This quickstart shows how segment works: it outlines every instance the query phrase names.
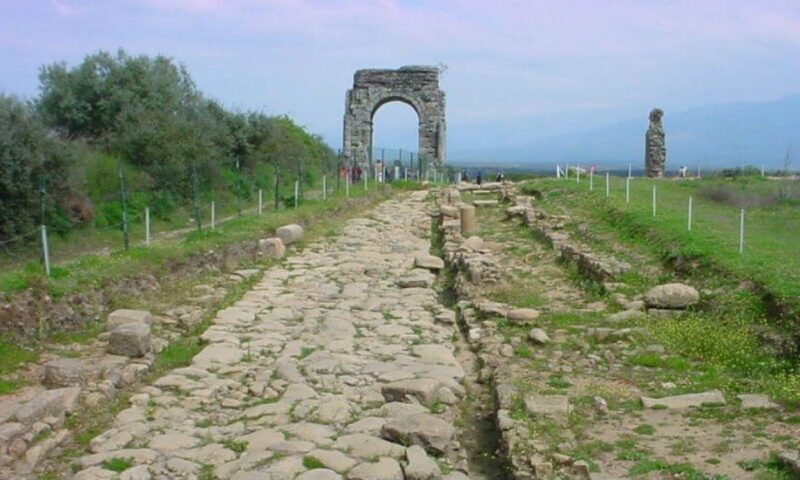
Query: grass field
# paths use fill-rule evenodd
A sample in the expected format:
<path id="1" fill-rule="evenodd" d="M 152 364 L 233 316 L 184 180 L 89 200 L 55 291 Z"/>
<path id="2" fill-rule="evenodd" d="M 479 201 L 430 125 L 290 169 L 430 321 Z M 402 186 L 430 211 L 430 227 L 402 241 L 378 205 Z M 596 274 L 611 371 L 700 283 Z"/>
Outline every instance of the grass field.
<path id="1" fill-rule="evenodd" d="M 698 262 L 701 270 L 693 273 L 703 275 L 703 267 L 729 274 L 741 281 L 749 279 L 796 312 L 800 312 L 800 203 L 798 195 L 800 188 L 797 181 L 763 179 L 759 177 L 728 179 L 674 180 L 633 178 L 630 183 L 630 202 L 626 203 L 626 178 L 611 177 L 607 198 L 604 177 L 595 178 L 593 192 L 589 188 L 589 179 L 584 177 L 579 184 L 575 179 L 543 179 L 527 183 L 526 190 L 549 190 L 548 201 L 558 203 L 566 210 L 579 209 L 628 240 L 647 244 L 665 258 L 680 256 Z M 739 254 L 740 212 L 744 207 L 744 252 Z M 690 195 L 693 199 L 692 228 L 688 231 L 688 205 Z M 653 216 L 653 187 L 656 191 L 656 212 Z"/>

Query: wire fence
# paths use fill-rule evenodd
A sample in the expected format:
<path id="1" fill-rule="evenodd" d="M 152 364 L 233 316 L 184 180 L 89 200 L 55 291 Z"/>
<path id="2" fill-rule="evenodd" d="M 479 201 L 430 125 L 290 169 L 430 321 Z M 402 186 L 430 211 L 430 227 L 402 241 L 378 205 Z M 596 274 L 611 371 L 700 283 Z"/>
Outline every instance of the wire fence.
<path id="1" fill-rule="evenodd" d="M 723 175 L 709 175 L 705 178 L 696 172 L 679 171 L 673 178 L 650 178 L 606 170 L 594 166 L 586 169 L 575 166 L 556 165 L 554 169 L 556 178 L 565 183 L 575 182 L 571 188 L 588 191 L 591 202 L 608 206 L 635 218 L 636 224 L 648 229 L 655 229 L 699 252 L 712 255 L 726 265 L 744 269 L 785 287 L 790 291 L 800 291 L 800 255 L 797 250 L 800 243 L 800 180 L 795 176 L 784 176 L 782 171 L 771 174 L 764 169 L 751 175 L 734 178 Z"/>
<path id="2" fill-rule="evenodd" d="M 12 237 L 0 240 L 0 266 L 7 270 L 35 262 L 43 266 L 48 277 L 53 275 L 53 267 L 87 254 L 105 255 L 127 251 L 133 247 L 142 246 L 146 247 L 159 240 L 175 238 L 193 231 L 214 230 L 227 221 L 249 215 L 267 215 L 272 211 L 295 208 L 307 200 L 326 200 L 337 196 L 345 198 L 361 194 L 374 185 L 404 181 L 423 182 L 442 182 L 455 177 L 444 174 L 444 170 L 434 170 L 414 152 L 406 152 L 396 149 L 398 159 L 405 159 L 405 163 L 384 162 L 351 166 L 344 165 L 340 155 L 334 162 L 323 162 L 324 169 L 310 184 L 302 171 L 276 172 L 271 186 L 247 189 L 235 182 L 226 188 L 200 192 L 197 175 L 192 175 L 192 196 L 165 213 L 156 205 L 142 202 L 140 198 L 152 198 L 151 191 L 128 189 L 122 168 L 118 171 L 119 189 L 116 200 L 106 199 L 102 206 L 113 213 L 112 220 L 98 212 L 90 224 L 76 227 L 46 220 L 45 191 L 42 195 L 42 223 L 37 227 Z"/>

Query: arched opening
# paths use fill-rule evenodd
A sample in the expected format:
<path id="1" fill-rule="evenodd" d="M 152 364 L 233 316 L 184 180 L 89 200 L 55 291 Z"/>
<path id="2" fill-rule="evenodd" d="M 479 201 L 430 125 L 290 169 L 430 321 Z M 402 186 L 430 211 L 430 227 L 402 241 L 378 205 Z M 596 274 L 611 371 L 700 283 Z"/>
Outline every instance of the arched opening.
<path id="1" fill-rule="evenodd" d="M 419 126 L 420 120 L 417 112 L 410 104 L 400 99 L 391 99 L 378 105 L 372 115 L 371 121 L 372 125 L 372 137 L 370 143 L 371 161 L 382 160 L 385 165 L 392 166 L 398 161 L 407 166 L 411 159 L 412 151 L 415 157 L 419 149 Z"/>
<path id="2" fill-rule="evenodd" d="M 364 165 L 374 159 L 374 149 L 380 143 L 398 143 L 416 151 L 415 159 L 419 159 L 418 165 L 425 168 L 439 168 L 445 164 L 445 96 L 438 86 L 439 71 L 436 67 L 424 66 L 407 66 L 396 70 L 382 69 L 372 69 L 360 70 L 355 73 L 353 87 L 346 94 L 342 150 L 344 162 L 349 165 Z M 389 118 L 388 123 L 417 124 L 417 144 L 413 143 L 413 130 L 406 130 L 405 137 L 384 137 L 383 126 L 378 133 L 377 138 L 373 138 L 373 123 L 375 115 L 383 104 L 399 101 L 409 104 L 418 115 L 416 123 Z M 384 112 L 379 117 L 379 122 L 384 123 Z"/>

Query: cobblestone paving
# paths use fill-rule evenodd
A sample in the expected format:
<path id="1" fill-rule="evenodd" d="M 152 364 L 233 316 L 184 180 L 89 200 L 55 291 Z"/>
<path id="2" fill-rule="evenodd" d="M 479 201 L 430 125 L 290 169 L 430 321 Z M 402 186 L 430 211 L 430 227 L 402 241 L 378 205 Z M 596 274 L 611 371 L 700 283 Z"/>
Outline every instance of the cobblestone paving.
<path id="1" fill-rule="evenodd" d="M 203 337 L 209 343 L 187 368 L 175 369 L 132 397 L 130 407 L 119 413 L 112 428 L 92 441 L 92 454 L 79 458 L 76 479 L 112 479 L 133 480 L 190 478 L 207 479 L 398 479 L 469 478 L 456 470 L 444 475 L 439 466 L 465 467 L 467 463 L 457 441 L 458 430 L 452 426 L 464 391 L 461 383 L 466 373 L 453 355 L 453 325 L 435 323 L 435 317 L 452 318 L 437 301 L 431 272 L 413 268 L 415 256 L 428 255 L 430 220 L 426 213 L 425 192 L 418 192 L 380 204 L 366 217 L 349 221 L 340 235 L 322 239 L 264 274 L 263 279 L 236 304 L 221 311 Z M 126 469 L 120 473 L 108 468 L 121 461 Z"/>

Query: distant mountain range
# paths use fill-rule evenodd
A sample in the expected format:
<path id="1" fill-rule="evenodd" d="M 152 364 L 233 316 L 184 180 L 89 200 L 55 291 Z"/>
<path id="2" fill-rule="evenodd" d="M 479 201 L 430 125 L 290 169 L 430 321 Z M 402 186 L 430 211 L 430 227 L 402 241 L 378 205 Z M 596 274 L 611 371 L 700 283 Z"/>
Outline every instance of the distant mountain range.
<path id="1" fill-rule="evenodd" d="M 721 104 L 699 107 L 680 112 L 665 111 L 664 120 L 667 145 L 667 169 L 674 170 L 682 166 L 712 168 L 727 166 L 764 165 L 768 168 L 782 168 L 788 151 L 791 147 L 792 169 L 800 169 L 800 94 L 775 101 Z M 640 118 L 623 121 L 599 128 L 588 129 L 541 138 L 521 146 L 479 150 L 450 150 L 448 162 L 461 165 L 495 163 L 508 166 L 547 165 L 569 162 L 583 165 L 596 164 L 605 168 L 621 168 L 632 162 L 635 168 L 641 168 L 644 156 L 644 136 L 648 125 L 647 112 Z"/>

